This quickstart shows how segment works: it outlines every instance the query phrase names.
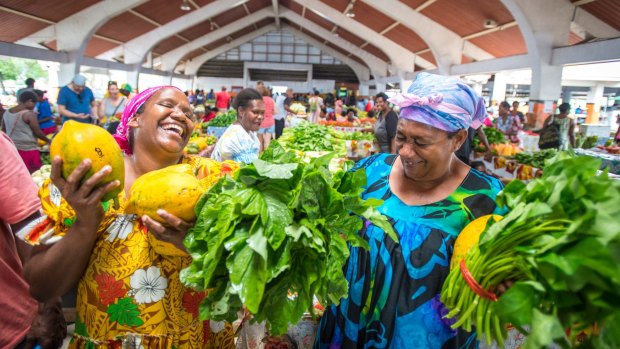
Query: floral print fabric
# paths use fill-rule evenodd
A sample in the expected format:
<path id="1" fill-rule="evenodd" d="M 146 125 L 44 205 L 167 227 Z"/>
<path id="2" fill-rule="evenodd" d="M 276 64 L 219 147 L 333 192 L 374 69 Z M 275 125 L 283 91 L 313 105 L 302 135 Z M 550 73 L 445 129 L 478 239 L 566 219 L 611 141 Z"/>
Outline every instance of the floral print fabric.
<path id="1" fill-rule="evenodd" d="M 179 272 L 191 263 L 191 257 L 170 244 L 157 240 L 141 223 L 137 215 L 125 214 L 126 201 L 122 192 L 119 197 L 121 204 L 117 210 L 109 202 L 104 204 L 105 216 L 97 233 L 98 237 L 86 270 L 78 284 L 77 315 L 76 328 L 70 348 L 122 348 L 234 348 L 232 328 L 230 324 L 217 324 L 199 320 L 198 306 L 205 296 L 205 292 L 198 292 L 184 286 L 180 281 Z M 61 196 L 57 188 L 48 179 L 39 192 L 47 219 L 24 238 L 32 243 L 52 244 L 62 238 L 73 223 L 75 214 Z M 191 164 L 195 174 L 205 183 L 211 184 L 224 175 L 239 168 L 234 162 L 219 163 L 209 159 L 190 157 L 182 161 Z"/>

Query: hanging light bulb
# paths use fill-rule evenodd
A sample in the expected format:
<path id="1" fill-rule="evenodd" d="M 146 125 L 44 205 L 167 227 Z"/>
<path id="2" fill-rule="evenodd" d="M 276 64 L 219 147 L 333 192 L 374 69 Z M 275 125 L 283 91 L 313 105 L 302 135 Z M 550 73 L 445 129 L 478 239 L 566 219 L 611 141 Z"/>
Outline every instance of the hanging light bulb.
<path id="1" fill-rule="evenodd" d="M 350 18 L 354 18 L 355 17 L 355 13 L 353 12 L 353 8 L 350 9 L 346 12 L 346 16 Z"/>
<path id="2" fill-rule="evenodd" d="M 180 8 L 181 10 L 186 11 L 190 11 L 191 9 L 190 5 L 188 0 L 183 0 L 181 5 Z"/>

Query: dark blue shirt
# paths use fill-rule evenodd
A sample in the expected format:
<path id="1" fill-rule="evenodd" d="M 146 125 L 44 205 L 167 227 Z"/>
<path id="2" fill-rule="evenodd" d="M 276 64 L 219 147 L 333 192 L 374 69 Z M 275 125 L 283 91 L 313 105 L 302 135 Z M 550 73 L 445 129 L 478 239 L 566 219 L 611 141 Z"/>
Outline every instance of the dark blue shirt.
<path id="1" fill-rule="evenodd" d="M 42 100 L 44 101 L 38 103 L 37 105 L 37 109 L 39 113 L 38 116 L 39 124 L 41 129 L 43 129 L 51 127 L 55 125 L 53 120 L 51 119 L 42 123 L 40 120 L 53 117 L 52 116 L 52 112 L 51 107 L 48 100 Z"/>
<path id="2" fill-rule="evenodd" d="M 91 104 L 94 100 L 94 96 L 91 89 L 87 87 L 78 95 L 67 86 L 63 86 L 59 93 L 57 101 L 58 105 L 63 105 L 71 112 L 79 114 L 83 113 L 86 114 L 91 114 Z M 85 123 L 91 123 L 92 119 L 69 118 L 63 115 L 62 118 L 63 123 L 68 120 L 72 120 Z"/>

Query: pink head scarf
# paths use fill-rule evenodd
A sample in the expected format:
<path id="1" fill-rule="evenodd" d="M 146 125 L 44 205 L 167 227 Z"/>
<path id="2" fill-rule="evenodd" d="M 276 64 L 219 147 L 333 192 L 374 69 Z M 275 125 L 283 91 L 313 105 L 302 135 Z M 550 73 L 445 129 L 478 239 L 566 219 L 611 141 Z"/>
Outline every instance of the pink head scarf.
<path id="1" fill-rule="evenodd" d="M 141 92 L 131 99 L 125 108 L 115 134 L 114 137 L 120 147 L 125 154 L 130 155 L 133 153 L 129 144 L 129 136 L 130 128 L 128 125 L 129 120 L 134 116 L 139 108 L 151 97 L 160 90 L 166 88 L 173 88 L 182 91 L 176 87 L 163 85 L 165 86 L 158 86 L 149 88 Z"/>

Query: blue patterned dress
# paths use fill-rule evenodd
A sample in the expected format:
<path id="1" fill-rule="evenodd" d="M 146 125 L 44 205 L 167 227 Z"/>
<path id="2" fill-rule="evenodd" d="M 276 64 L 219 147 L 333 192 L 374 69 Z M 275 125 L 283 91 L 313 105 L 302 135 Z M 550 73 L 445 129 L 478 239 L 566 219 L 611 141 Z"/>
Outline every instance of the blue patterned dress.
<path id="1" fill-rule="evenodd" d="M 367 224 L 359 233 L 369 242 L 370 250 L 353 247 L 345 271 L 349 286 L 348 298 L 341 300 L 340 304 L 326 309 L 316 337 L 315 348 L 339 349 L 344 348 L 477 348 L 475 334 L 452 330 L 449 326 L 454 322 L 441 318 L 448 312 L 438 298 L 442 285 L 449 271 L 449 265 L 455 239 L 463 228 L 475 218 L 492 213 L 504 214 L 503 210 L 497 207 L 495 200 L 503 185 L 496 179 L 472 169 L 458 188 L 444 200 L 423 206 L 408 206 L 390 191 L 388 180 L 390 172 L 398 156 L 387 154 L 379 154 L 360 161 L 356 166 L 366 168 L 367 183 L 362 197 L 381 199 L 385 201 L 378 210 L 387 216 L 399 236 L 400 244 L 396 243 L 374 225 Z"/>

